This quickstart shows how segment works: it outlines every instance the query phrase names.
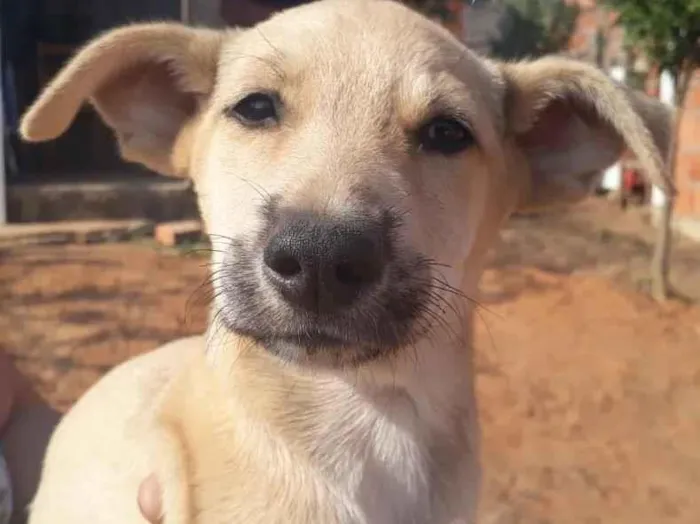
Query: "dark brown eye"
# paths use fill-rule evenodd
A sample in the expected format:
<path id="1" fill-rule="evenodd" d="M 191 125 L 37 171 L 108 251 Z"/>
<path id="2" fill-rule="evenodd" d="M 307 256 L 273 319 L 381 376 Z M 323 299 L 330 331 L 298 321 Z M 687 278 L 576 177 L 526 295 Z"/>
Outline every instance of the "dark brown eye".
<path id="1" fill-rule="evenodd" d="M 257 127 L 273 125 L 279 121 L 278 106 L 278 102 L 275 96 L 267 93 L 252 93 L 231 107 L 227 109 L 226 113 L 248 127 Z"/>
<path id="2" fill-rule="evenodd" d="M 472 146 L 475 142 L 473 135 L 467 126 L 461 122 L 453 118 L 447 117 L 437 117 L 424 125 L 418 132 L 418 139 L 420 147 L 425 151 L 438 153 L 446 155 L 456 154 Z"/>

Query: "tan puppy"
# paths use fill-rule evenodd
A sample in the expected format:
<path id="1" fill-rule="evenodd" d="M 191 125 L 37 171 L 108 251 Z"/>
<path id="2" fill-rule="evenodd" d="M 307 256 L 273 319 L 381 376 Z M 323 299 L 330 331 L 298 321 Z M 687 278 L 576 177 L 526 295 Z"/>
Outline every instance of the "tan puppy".
<path id="1" fill-rule="evenodd" d="M 474 521 L 479 482 L 477 417 L 474 402 L 471 344 L 472 305 L 487 250 L 496 241 L 500 225 L 514 210 L 572 201 L 586 194 L 596 174 L 616 160 L 625 146 L 635 152 L 651 181 L 670 190 L 662 168 L 671 117 L 658 104 L 613 85 L 605 75 L 590 66 L 558 58 L 504 65 L 477 57 L 442 28 L 395 2 L 328 0 L 289 10 L 248 31 L 215 32 L 172 24 L 136 25 L 112 31 L 86 46 L 54 80 L 24 118 L 22 132 L 29 141 L 50 140 L 64 132 L 82 105 L 90 102 L 116 134 L 123 156 L 163 173 L 192 176 L 208 232 L 213 240 L 213 279 L 216 295 L 207 337 L 182 340 L 119 366 L 87 393 L 67 415 L 53 438 L 31 517 L 31 524 L 141 523 L 135 495 L 140 481 L 155 471 L 164 489 L 165 523 L 465 523 Z"/>

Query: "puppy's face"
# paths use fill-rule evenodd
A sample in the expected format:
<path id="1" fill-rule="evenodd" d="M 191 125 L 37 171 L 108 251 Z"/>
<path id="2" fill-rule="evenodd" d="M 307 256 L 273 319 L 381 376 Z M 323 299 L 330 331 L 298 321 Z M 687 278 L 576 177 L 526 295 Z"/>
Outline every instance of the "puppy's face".
<path id="1" fill-rule="evenodd" d="M 657 145 L 664 146 L 667 117 L 654 105 L 626 94 L 590 67 L 558 60 L 506 67 L 476 58 L 440 27 L 391 1 L 328 1 L 293 9 L 245 32 L 216 33 L 165 25 L 134 27 L 115 31 L 87 47 L 58 78 L 26 117 L 23 129 L 27 138 L 46 139 L 63 131 L 79 106 L 89 96 L 105 121 L 115 129 L 124 156 L 166 173 L 187 173 L 193 176 L 205 222 L 213 243 L 218 318 L 230 330 L 250 336 L 284 359 L 319 365 L 356 365 L 393 354 L 432 334 L 461 291 L 472 291 L 483 255 L 496 236 L 497 228 L 514 208 L 574 198 L 584 193 L 590 176 L 614 161 L 626 143 L 641 158 L 651 175 L 661 180 L 659 154 L 644 122 L 658 122 Z"/>
<path id="2" fill-rule="evenodd" d="M 370 22 L 362 17 L 364 4 L 348 2 L 293 10 L 223 43 L 217 83 L 205 118 L 208 137 L 194 170 L 203 212 L 217 251 L 214 255 L 221 320 L 231 329 L 259 339 L 273 353 L 295 360 L 311 357 L 314 363 L 359 363 L 386 354 L 426 336 L 448 285 L 459 287 L 458 271 L 467 257 L 487 199 L 489 147 L 495 147 L 495 99 L 487 94 L 496 77 L 446 34 L 394 3 L 379 3 Z M 448 281 L 436 288 L 438 275 Z"/>

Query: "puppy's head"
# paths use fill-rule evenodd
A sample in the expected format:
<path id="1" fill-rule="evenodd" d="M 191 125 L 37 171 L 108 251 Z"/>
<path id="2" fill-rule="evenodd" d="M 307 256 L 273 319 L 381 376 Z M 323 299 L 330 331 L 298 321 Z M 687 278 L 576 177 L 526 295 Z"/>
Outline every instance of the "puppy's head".
<path id="1" fill-rule="evenodd" d="M 90 102 L 114 131 L 124 157 L 166 174 L 192 176 L 206 225 L 214 245 L 215 284 L 220 318 L 230 330 L 253 337 L 282 358 L 335 365 L 356 364 L 392 354 L 433 333 L 460 294 L 473 291 L 485 251 L 496 238 L 499 225 L 515 209 L 574 200 L 586 194 L 595 175 L 615 161 L 626 146 L 635 153 L 654 182 L 669 188 L 663 173 L 662 150 L 666 147 L 669 116 L 659 105 L 617 87 L 593 67 L 558 58 L 504 66 L 475 57 L 443 29 L 393 1 L 326 0 L 285 12 L 248 31 L 216 32 L 170 24 L 136 25 L 112 31 L 86 46 L 54 80 L 24 118 L 22 132 L 28 140 L 48 140 L 63 133 L 83 103 Z"/>

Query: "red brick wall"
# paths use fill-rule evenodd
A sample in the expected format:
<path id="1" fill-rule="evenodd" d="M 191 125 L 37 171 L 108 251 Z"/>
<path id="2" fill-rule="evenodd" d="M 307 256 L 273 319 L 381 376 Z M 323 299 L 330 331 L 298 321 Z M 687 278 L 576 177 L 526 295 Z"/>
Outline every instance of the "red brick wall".
<path id="1" fill-rule="evenodd" d="M 676 178 L 676 182 L 679 192 L 676 204 L 676 214 L 683 218 L 696 218 L 700 220 L 700 71 L 696 71 L 692 80 L 680 124 Z"/>
<path id="2" fill-rule="evenodd" d="M 604 49 L 602 55 L 603 62 L 601 66 L 608 68 L 619 63 L 623 57 L 624 34 L 620 27 L 615 25 L 615 15 L 607 10 L 597 7 L 594 0 L 564 0 L 578 5 L 580 12 L 575 28 L 570 40 L 569 47 L 570 53 L 579 58 L 593 62 L 597 60 L 598 34 L 600 30 L 604 37 Z"/>

